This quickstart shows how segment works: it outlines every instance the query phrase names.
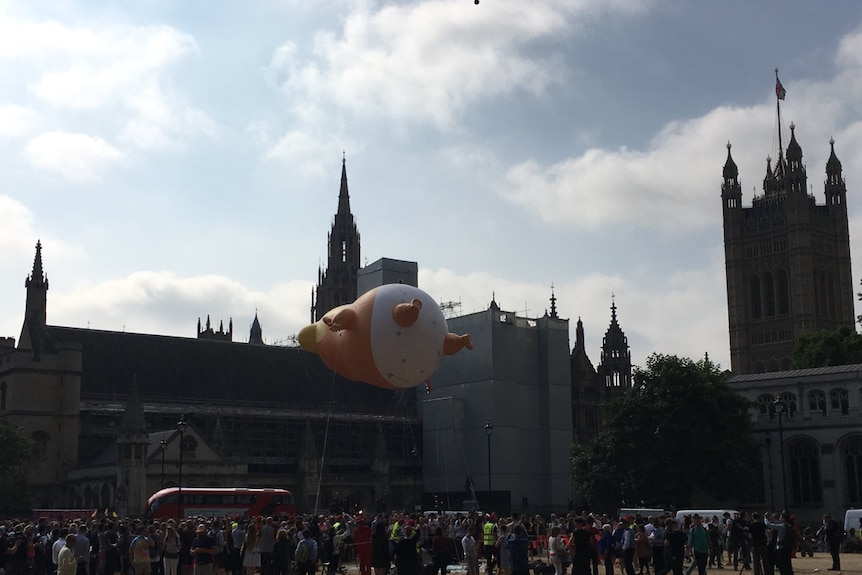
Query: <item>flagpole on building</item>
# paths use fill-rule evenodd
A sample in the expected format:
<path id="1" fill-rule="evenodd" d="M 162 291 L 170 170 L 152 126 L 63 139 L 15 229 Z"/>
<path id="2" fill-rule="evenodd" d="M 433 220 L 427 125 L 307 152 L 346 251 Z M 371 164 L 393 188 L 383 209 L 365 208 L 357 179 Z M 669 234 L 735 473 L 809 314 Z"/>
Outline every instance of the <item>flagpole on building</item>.
<path id="1" fill-rule="evenodd" d="M 784 99 L 785 95 L 785 91 L 778 77 L 778 69 L 776 66 L 775 71 L 776 82 L 775 86 L 778 127 L 779 151 L 779 162 L 783 161 L 783 147 L 781 130 L 780 101 Z"/>

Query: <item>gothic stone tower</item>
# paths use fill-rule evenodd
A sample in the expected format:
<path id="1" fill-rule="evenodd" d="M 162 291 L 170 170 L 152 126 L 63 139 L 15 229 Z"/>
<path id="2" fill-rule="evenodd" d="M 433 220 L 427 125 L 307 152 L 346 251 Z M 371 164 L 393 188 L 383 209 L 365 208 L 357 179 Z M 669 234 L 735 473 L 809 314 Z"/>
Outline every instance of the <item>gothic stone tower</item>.
<path id="1" fill-rule="evenodd" d="M 39 499 L 45 501 L 60 501 L 61 482 L 68 470 L 73 469 L 78 463 L 79 414 L 82 367 L 82 346 L 78 343 L 65 342 L 48 336 L 46 318 L 48 282 L 43 270 L 42 259 L 42 247 L 40 241 L 37 245 L 32 271 L 25 281 L 26 293 L 25 317 L 17 347 L 7 340 L 0 351 L 0 416 L 19 426 L 33 439 L 39 461 L 30 472 L 29 480 Z"/>
<path id="2" fill-rule="evenodd" d="M 357 273 L 360 267 L 360 238 L 354 217 L 350 210 L 348 187 L 346 171 L 346 160 L 343 160 L 338 207 L 328 238 L 328 255 L 326 270 L 319 270 L 319 278 L 316 290 L 316 301 L 313 296 L 311 310 L 311 323 L 317 321 L 332 308 L 351 302 L 357 298 Z"/>
<path id="3" fill-rule="evenodd" d="M 601 409 L 604 403 L 621 395 L 632 386 L 632 374 L 631 353 L 624 333 L 618 324 L 615 304 L 612 300 L 610 324 L 603 339 L 600 365 L 595 370 L 585 352 L 583 324 L 579 318 L 577 323 L 575 345 L 571 354 L 573 441 L 577 444 L 589 443 L 595 439 L 602 428 Z"/>
<path id="4" fill-rule="evenodd" d="M 784 159 L 780 149 L 774 172 L 768 157 L 762 195 L 753 198 L 751 207 L 743 208 L 738 169 L 731 156 L 729 142 L 727 159 L 723 171 L 722 194 L 731 366 L 735 374 L 760 373 L 791 369 L 790 355 L 800 336 L 855 323 L 845 182 L 842 176 L 842 166 L 835 154 L 833 140 L 831 154 L 826 164 L 825 205 L 817 205 L 814 197 L 808 193 L 806 170 L 802 161 L 802 150 L 795 137 L 795 126 L 791 123 L 791 139 Z"/>

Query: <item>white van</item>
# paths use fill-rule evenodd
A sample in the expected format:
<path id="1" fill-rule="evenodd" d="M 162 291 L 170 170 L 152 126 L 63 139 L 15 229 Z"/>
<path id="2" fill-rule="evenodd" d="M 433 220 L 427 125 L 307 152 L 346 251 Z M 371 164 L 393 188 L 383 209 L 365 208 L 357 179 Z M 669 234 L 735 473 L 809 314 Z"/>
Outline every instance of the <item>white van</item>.
<path id="1" fill-rule="evenodd" d="M 862 509 L 850 509 L 845 512 L 843 528 L 846 530 L 853 528 L 857 531 L 862 527 L 862 523 L 859 522 L 862 521 Z"/>
<path id="2" fill-rule="evenodd" d="M 685 516 L 693 516 L 694 514 L 698 514 L 704 522 L 709 522 L 715 515 L 719 520 L 723 520 L 724 513 L 729 513 L 732 519 L 740 511 L 729 509 L 686 509 L 677 511 L 675 518 L 677 522 L 683 523 Z"/>

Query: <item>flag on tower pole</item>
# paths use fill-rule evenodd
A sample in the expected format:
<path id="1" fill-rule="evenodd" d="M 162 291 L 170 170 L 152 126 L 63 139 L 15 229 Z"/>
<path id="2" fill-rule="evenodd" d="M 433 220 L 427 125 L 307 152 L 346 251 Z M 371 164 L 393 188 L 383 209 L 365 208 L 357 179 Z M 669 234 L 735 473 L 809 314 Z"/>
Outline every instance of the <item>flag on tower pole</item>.
<path id="1" fill-rule="evenodd" d="M 782 84 L 778 78 L 776 73 L 776 82 L 775 89 L 776 95 L 779 100 L 785 100 L 786 91 Z"/>

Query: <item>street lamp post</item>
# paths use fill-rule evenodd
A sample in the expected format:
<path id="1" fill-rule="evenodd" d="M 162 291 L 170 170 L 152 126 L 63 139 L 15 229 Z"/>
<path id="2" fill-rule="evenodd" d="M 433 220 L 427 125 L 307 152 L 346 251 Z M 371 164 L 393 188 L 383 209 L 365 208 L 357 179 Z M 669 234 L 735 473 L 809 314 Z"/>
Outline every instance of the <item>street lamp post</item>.
<path id="1" fill-rule="evenodd" d="M 165 482 L 165 455 L 167 442 L 165 439 L 161 439 L 160 443 L 161 449 L 161 471 L 160 488 L 163 489 Z"/>
<path id="2" fill-rule="evenodd" d="M 488 477 L 488 490 L 490 495 L 491 489 L 491 437 L 493 433 L 493 426 L 490 420 L 486 420 L 484 427 L 486 433 L 487 439 L 487 455 Z"/>
<path id="3" fill-rule="evenodd" d="M 765 440 L 768 465 L 769 486 L 770 500 L 770 509 L 774 511 L 775 509 L 774 489 L 773 476 L 773 470 L 771 452 L 772 439 L 768 431 L 766 433 Z"/>
<path id="4" fill-rule="evenodd" d="M 774 410 L 778 417 L 779 431 L 779 441 L 782 481 L 782 510 L 787 510 L 787 504 L 786 475 L 783 433 L 783 418 L 787 407 L 786 403 L 779 398 L 773 402 Z"/>
<path id="5" fill-rule="evenodd" d="M 183 464 L 183 439 L 187 424 L 183 413 L 177 425 L 177 429 L 180 435 L 179 450 L 179 477 L 178 500 L 179 512 L 183 514 L 182 478 Z M 180 519 L 185 518 L 181 516 Z"/>
<path id="6" fill-rule="evenodd" d="M 412 468 L 413 491 L 412 494 L 414 501 L 414 509 L 420 509 L 423 497 L 421 492 L 419 493 L 418 500 L 420 507 L 416 506 L 417 495 L 416 488 L 416 480 L 417 470 L 421 470 L 422 468 L 421 460 L 418 451 L 415 447 L 411 450 L 411 454 L 414 459 L 414 464 L 411 466 Z"/>

